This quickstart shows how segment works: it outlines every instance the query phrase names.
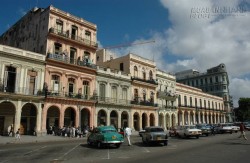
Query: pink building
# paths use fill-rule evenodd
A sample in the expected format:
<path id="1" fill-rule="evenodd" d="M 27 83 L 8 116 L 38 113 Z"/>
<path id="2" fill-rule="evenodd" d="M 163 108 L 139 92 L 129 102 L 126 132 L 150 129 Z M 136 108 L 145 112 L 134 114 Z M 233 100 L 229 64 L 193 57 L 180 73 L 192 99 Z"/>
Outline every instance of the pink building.
<path id="1" fill-rule="evenodd" d="M 85 126 L 92 126 L 95 109 L 95 102 L 92 97 L 95 89 L 96 64 L 96 56 L 95 54 L 97 49 L 96 36 L 97 26 L 82 19 L 60 10 L 50 5 L 47 9 L 35 8 L 29 12 L 0 37 L 0 43 L 40 53 L 46 56 L 46 63 L 44 89 L 47 94 L 45 97 L 42 113 L 41 133 L 46 133 L 49 126 L 54 126 L 60 128 L 64 126 L 74 126 L 83 128 Z"/>

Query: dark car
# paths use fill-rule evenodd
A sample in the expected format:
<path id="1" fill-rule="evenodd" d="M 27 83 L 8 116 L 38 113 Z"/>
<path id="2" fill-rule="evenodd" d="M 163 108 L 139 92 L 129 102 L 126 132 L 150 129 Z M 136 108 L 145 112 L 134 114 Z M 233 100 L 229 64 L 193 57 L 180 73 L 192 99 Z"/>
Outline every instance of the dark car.
<path id="1" fill-rule="evenodd" d="M 199 128 L 202 132 L 202 135 L 206 135 L 207 136 L 211 134 L 211 127 L 206 124 L 197 124 L 196 126 L 198 130 Z"/>
<path id="2" fill-rule="evenodd" d="M 119 133 L 117 131 L 114 126 L 101 126 L 99 127 L 93 129 L 93 130 L 88 137 L 87 140 L 88 145 L 97 145 L 98 148 L 100 148 L 105 145 L 107 146 L 111 145 L 115 145 L 118 149 L 123 142 L 124 142 L 124 140 L 123 136 Z"/>
<path id="3" fill-rule="evenodd" d="M 170 128 L 169 132 L 169 136 L 172 137 L 172 136 L 176 136 L 176 129 L 177 128 L 173 127 L 171 128 Z"/>

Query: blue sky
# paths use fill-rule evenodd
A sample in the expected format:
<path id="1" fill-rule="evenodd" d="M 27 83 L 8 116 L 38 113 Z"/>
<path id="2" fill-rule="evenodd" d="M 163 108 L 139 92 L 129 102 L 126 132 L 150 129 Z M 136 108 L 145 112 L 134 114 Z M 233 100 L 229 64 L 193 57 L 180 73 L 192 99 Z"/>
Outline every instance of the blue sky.
<path id="1" fill-rule="evenodd" d="M 175 72 L 188 69 L 196 69 L 204 73 L 208 68 L 216 66 L 225 62 L 230 80 L 230 92 L 233 97 L 234 105 L 237 106 L 237 102 L 240 97 L 250 97 L 250 33 L 249 26 L 250 28 L 250 0 L 7 0 L 1 1 L 0 20 L 0 35 L 18 20 L 29 10 L 35 6 L 45 8 L 51 5 L 96 24 L 98 28 L 97 37 L 99 44 L 104 47 L 125 44 L 131 42 L 138 42 L 151 40 L 155 40 L 155 43 L 126 47 L 119 49 L 114 49 L 118 55 L 124 55 L 130 52 L 140 55 L 149 59 L 154 59 L 160 69 L 170 72 Z"/>

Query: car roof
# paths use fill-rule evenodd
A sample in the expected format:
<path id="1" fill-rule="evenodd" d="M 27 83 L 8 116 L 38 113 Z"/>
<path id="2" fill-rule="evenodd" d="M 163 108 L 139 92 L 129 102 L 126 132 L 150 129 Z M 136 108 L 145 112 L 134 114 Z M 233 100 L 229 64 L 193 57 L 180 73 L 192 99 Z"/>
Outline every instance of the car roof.
<path id="1" fill-rule="evenodd" d="M 112 129 L 112 130 L 116 128 L 113 126 L 98 126 L 97 128 L 101 130 L 108 130 Z"/>

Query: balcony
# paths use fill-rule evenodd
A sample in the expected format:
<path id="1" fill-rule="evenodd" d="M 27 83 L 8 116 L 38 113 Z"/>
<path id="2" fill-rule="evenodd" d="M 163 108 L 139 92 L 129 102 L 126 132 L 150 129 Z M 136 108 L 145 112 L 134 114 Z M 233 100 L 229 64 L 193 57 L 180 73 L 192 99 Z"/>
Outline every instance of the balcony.
<path id="1" fill-rule="evenodd" d="M 176 106 L 168 105 L 158 104 L 158 105 L 160 109 L 160 110 L 164 110 L 168 109 L 172 110 L 176 110 L 178 108 Z"/>
<path id="2" fill-rule="evenodd" d="M 18 94 L 30 96 L 44 96 L 45 94 L 43 90 L 39 89 L 32 89 L 32 91 L 29 87 L 25 87 L 9 88 L 8 87 L 3 85 L 0 82 L 0 93 L 5 93 L 12 94 L 10 93 L 17 94 Z M 0 80 L 1 82 L 1 78 Z"/>
<path id="3" fill-rule="evenodd" d="M 151 79 L 147 80 L 142 78 L 136 77 L 131 77 L 132 82 L 134 80 L 147 83 L 157 85 L 159 84 L 155 81 L 157 80 Z"/>
<path id="4" fill-rule="evenodd" d="M 178 96 L 177 94 L 165 91 L 157 91 L 157 98 L 165 99 L 169 101 L 175 101 Z"/>
<path id="5" fill-rule="evenodd" d="M 98 103 L 100 103 L 105 104 L 103 103 L 108 104 L 123 105 L 130 105 L 130 101 L 125 99 L 121 99 L 106 97 L 95 96 L 95 100 L 96 99 Z"/>
<path id="6" fill-rule="evenodd" d="M 96 48 L 98 48 L 98 44 L 97 43 L 84 38 L 80 37 L 79 36 L 70 34 L 69 31 L 63 31 L 55 29 L 56 28 L 51 27 L 49 30 L 49 33 L 51 33 L 61 37 L 75 41 L 82 44 Z"/>
<path id="7" fill-rule="evenodd" d="M 96 69 L 96 65 L 89 62 L 83 61 L 76 59 L 70 58 L 64 55 L 58 54 L 53 54 L 49 53 L 47 56 L 48 59 L 52 59 L 55 60 L 69 64 L 80 66 L 92 68 L 92 69 Z"/>
<path id="8" fill-rule="evenodd" d="M 147 101 L 136 99 L 135 99 L 131 101 L 131 104 L 136 105 L 147 106 L 158 107 L 158 104 L 153 102 Z"/>
<path id="9" fill-rule="evenodd" d="M 79 99 L 86 100 L 95 100 L 94 96 L 86 95 L 80 93 L 64 92 L 62 91 L 48 90 L 46 93 L 45 97 L 47 98 L 51 97 L 62 98 Z"/>

